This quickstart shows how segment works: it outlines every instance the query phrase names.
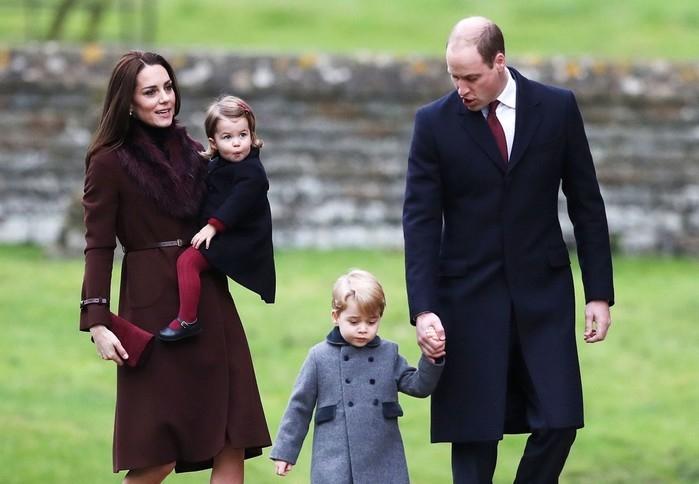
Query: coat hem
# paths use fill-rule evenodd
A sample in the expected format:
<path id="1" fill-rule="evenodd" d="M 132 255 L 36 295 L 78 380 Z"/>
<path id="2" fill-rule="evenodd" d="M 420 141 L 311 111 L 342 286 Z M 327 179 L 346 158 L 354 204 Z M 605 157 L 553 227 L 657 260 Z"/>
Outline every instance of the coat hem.
<path id="1" fill-rule="evenodd" d="M 512 430 L 506 431 L 498 435 L 494 435 L 491 437 L 469 438 L 459 439 L 461 438 L 455 438 L 451 439 L 446 437 L 441 438 L 432 436 L 429 442 L 433 444 L 446 443 L 460 443 L 483 442 L 489 442 L 502 440 L 505 435 L 515 435 L 528 434 L 535 431 L 548 430 L 577 429 L 585 428 L 583 423 L 577 423 L 579 424 L 563 425 L 544 426 L 533 428 Z"/>
<path id="2" fill-rule="evenodd" d="M 173 463 L 175 463 L 174 472 L 179 473 L 194 472 L 212 468 L 213 464 L 213 456 L 199 460 L 193 461 L 189 461 L 181 459 L 173 459 L 147 465 L 141 465 L 133 467 L 113 467 L 113 473 L 118 473 L 122 471 L 128 471 L 136 469 L 140 469 Z M 263 448 L 271 446 L 271 443 L 266 443 L 254 446 L 249 446 L 244 448 L 244 460 L 261 456 L 263 452 Z"/>

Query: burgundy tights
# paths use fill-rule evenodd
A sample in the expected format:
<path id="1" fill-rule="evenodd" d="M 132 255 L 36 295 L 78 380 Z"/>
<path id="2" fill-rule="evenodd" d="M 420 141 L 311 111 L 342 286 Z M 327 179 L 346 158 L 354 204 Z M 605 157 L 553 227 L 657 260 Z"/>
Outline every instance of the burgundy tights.
<path id="1" fill-rule="evenodd" d="M 197 317 L 197 310 L 200 298 L 201 284 L 200 273 L 210 268 L 206 259 L 198 250 L 193 247 L 189 247 L 178 257 L 177 264 L 177 269 L 180 305 L 178 318 L 191 323 L 195 321 Z M 168 325 L 174 330 L 180 327 L 179 323 L 176 319 Z"/>

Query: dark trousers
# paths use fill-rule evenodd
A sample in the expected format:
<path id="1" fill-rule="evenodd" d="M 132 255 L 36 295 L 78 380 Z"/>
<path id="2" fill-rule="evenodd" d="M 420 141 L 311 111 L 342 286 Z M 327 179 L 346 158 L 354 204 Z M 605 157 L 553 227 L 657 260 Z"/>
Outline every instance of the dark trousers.
<path id="1" fill-rule="evenodd" d="M 514 480 L 515 484 L 553 484 L 558 483 L 558 479 L 576 435 L 576 429 L 553 429 L 542 431 L 535 431 L 529 437 Z M 452 471 L 454 484 L 491 484 L 496 464 L 498 440 L 490 442 L 458 443 L 452 444 Z"/>
<path id="2" fill-rule="evenodd" d="M 572 428 L 563 429 L 550 429 L 534 430 L 527 441 L 523 455 L 520 461 L 514 483 L 519 484 L 556 484 L 576 435 L 576 429 Z M 452 443 L 452 471 L 454 484 L 491 484 L 496 465 L 498 440 L 486 442 Z M 509 359 L 508 392 L 515 391 L 526 397 L 526 417 L 531 428 L 545 428 L 545 421 L 541 414 L 537 397 L 523 358 L 515 322 L 511 329 Z"/>

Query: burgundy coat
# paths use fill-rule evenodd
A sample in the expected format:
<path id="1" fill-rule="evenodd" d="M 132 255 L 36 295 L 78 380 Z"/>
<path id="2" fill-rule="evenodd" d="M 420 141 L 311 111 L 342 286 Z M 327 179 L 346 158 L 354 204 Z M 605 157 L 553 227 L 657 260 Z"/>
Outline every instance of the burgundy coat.
<path id="1" fill-rule="evenodd" d="M 213 458 L 229 440 L 236 448 L 246 448 L 246 457 L 257 456 L 270 441 L 245 334 L 235 306 L 228 290 L 226 277 L 214 270 L 203 273 L 199 318 L 204 330 L 198 337 L 175 343 L 163 343 L 156 340 L 149 358 L 141 368 L 117 368 L 117 393 L 113 456 L 113 471 L 146 467 L 177 461 L 177 471 L 197 470 L 210 467 Z M 108 297 L 116 238 L 127 248 L 139 248 L 156 242 L 180 239 L 189 240 L 198 228 L 196 218 L 177 218 L 161 208 L 127 172 L 116 151 L 98 153 L 92 157 L 86 171 L 84 198 L 86 232 L 85 269 L 82 298 Z M 183 248 L 169 247 L 160 249 L 128 251 L 124 257 L 120 285 L 119 315 L 154 334 L 176 316 L 178 308 L 176 261 Z M 96 324 L 109 325 L 109 305 L 91 304 L 81 311 L 80 329 L 85 330 Z"/>

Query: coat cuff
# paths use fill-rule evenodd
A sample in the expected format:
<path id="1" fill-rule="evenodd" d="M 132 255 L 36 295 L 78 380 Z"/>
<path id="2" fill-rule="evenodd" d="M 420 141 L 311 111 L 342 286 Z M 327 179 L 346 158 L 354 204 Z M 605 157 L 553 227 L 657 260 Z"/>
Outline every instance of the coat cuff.
<path id="1" fill-rule="evenodd" d="M 418 368 L 420 371 L 441 373 L 445 364 L 445 357 L 441 357 L 437 359 L 434 363 L 427 357 L 422 354 L 418 363 Z"/>
<path id="2" fill-rule="evenodd" d="M 585 302 L 586 304 L 593 301 L 604 301 L 608 302 L 610 308 L 614 305 L 614 298 L 612 295 L 611 299 L 608 295 L 601 296 L 603 295 L 593 295 L 595 294 L 587 295 L 586 293 Z"/>
<path id="3" fill-rule="evenodd" d="M 434 364 L 430 359 L 423 355 L 421 355 L 418 365 L 418 370 L 425 381 L 429 382 L 431 388 L 429 393 L 431 394 L 439 381 L 445 365 L 445 356 L 438 359 Z"/>
<path id="4" fill-rule="evenodd" d="M 108 304 L 90 304 L 82 307 L 80 314 L 80 331 L 88 331 L 92 326 L 103 325 L 109 329 L 111 326 L 110 310 Z"/>
<path id="5" fill-rule="evenodd" d="M 272 460 L 278 460 L 286 462 L 295 465 L 298 457 L 299 452 L 294 453 L 293 451 L 282 449 L 275 445 L 271 450 L 269 458 Z"/>
<path id="6" fill-rule="evenodd" d="M 226 227 L 226 226 L 220 219 L 213 217 L 212 217 L 207 220 L 207 223 L 211 225 L 215 228 L 217 232 L 221 232 L 225 231 Z"/>

